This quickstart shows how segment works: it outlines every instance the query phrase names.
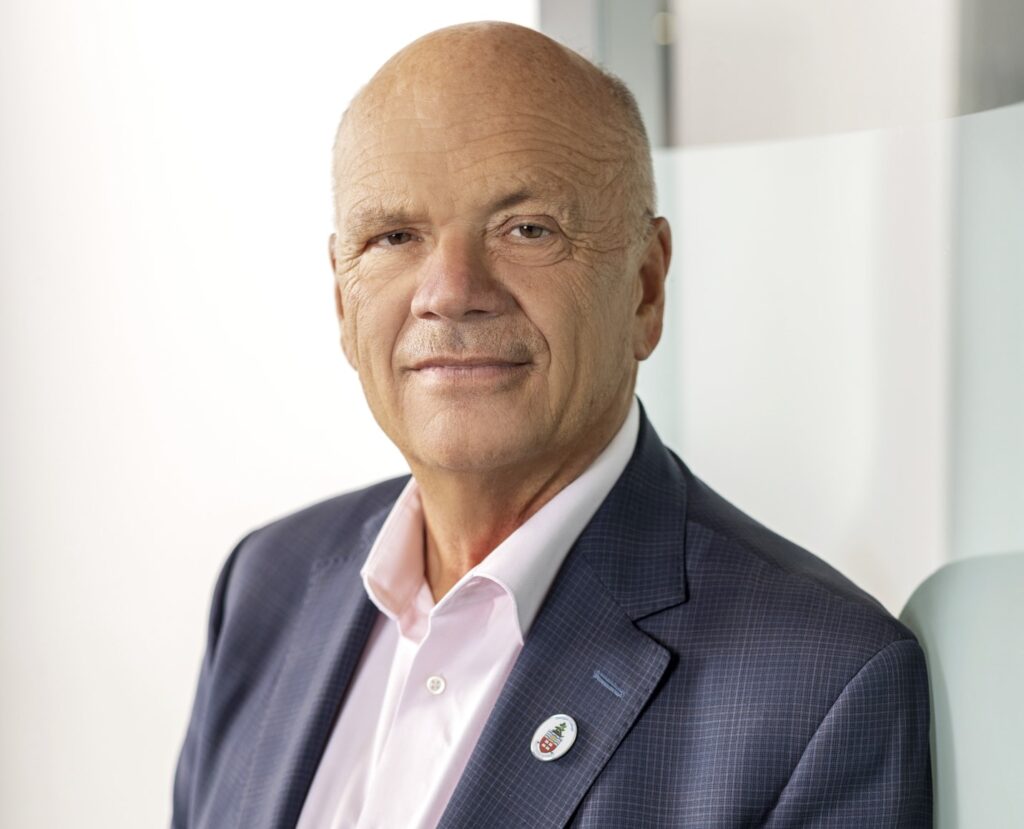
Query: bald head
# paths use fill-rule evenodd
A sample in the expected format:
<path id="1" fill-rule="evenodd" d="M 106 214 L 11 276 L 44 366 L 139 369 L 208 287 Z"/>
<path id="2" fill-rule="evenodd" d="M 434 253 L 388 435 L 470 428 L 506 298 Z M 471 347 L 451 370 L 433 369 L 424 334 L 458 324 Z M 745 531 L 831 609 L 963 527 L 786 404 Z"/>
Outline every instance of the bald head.
<path id="1" fill-rule="evenodd" d="M 671 238 L 666 219 L 654 216 L 650 156 L 644 129 L 631 96 L 620 83 L 574 53 L 532 30 L 506 24 L 482 23 L 443 29 L 419 39 L 389 60 L 353 101 L 339 128 L 334 155 L 336 231 L 329 242 L 344 353 L 357 372 L 373 414 L 410 463 L 416 477 L 483 474 L 490 487 L 498 477 L 549 482 L 582 469 L 612 437 L 629 410 L 639 361 L 646 359 L 660 339 Z"/>
<path id="2" fill-rule="evenodd" d="M 401 115 L 402 110 L 420 116 L 431 111 L 441 120 L 471 118 L 485 111 L 507 111 L 510 130 L 515 130 L 516 117 L 526 110 L 544 117 L 568 120 L 580 126 L 587 142 L 576 150 L 603 159 L 623 201 L 623 218 L 642 234 L 654 212 L 655 196 L 649 142 L 635 98 L 621 80 L 543 34 L 511 23 L 481 22 L 448 27 L 423 36 L 395 54 L 356 96 L 341 119 L 334 142 L 333 163 L 336 208 L 339 188 L 344 188 L 356 139 L 381 120 Z"/>

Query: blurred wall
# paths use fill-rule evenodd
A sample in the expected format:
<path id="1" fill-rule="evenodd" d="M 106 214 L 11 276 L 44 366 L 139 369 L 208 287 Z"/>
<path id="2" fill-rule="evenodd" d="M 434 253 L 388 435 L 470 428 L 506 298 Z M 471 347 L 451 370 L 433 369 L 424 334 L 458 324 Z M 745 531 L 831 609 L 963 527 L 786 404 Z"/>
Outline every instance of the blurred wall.
<path id="1" fill-rule="evenodd" d="M 1024 219 L 1020 110 L 1024 87 L 1024 4 L 995 0 L 770 0 L 646 0 L 628 7 L 613 0 L 542 0 L 540 21 L 545 30 L 590 54 L 643 92 L 637 96 L 655 143 L 660 210 L 671 219 L 676 250 L 669 286 L 668 322 L 662 347 L 641 370 L 640 393 L 660 431 L 699 475 L 762 522 L 825 558 L 897 613 L 916 584 L 945 561 L 966 554 L 1024 548 L 1024 360 L 1019 330 L 1024 314 L 1021 238 Z"/>
<path id="2" fill-rule="evenodd" d="M 952 268 L 954 125 L 958 102 L 958 8 L 955 0 L 840 0 L 826 4 L 800 0 L 678 0 L 673 50 L 674 130 L 682 147 L 670 153 L 671 207 L 678 211 L 680 253 L 674 308 L 678 354 L 680 447 L 709 482 L 772 528 L 821 555 L 897 613 L 915 586 L 949 557 L 950 303 Z"/>
<path id="3" fill-rule="evenodd" d="M 374 424 L 339 348 L 327 246 L 332 223 L 328 164 L 335 123 L 352 94 L 392 52 L 425 31 L 463 20 L 495 17 L 535 25 L 536 3 L 446 2 L 250 4 L 226 0 L 50 2 L 11 1 L 0 4 L 0 367 L 5 386 L 0 428 L 0 656 L 4 679 L 0 687 L 0 827 L 134 829 L 168 824 L 172 773 L 194 691 L 215 575 L 229 550 L 247 530 L 308 503 L 402 471 L 404 462 Z"/>
<path id="4" fill-rule="evenodd" d="M 675 15 L 675 131 L 682 146 L 759 141 L 926 123 L 958 114 L 959 45 L 959 0 L 769 0 L 678 0 L 671 4 Z"/>
<path id="5" fill-rule="evenodd" d="M 956 137 L 954 289 L 952 324 L 952 391 L 950 549 L 954 558 L 1024 550 L 1024 102 L 958 119 Z M 1024 585 L 1019 585 L 1020 595 L 1024 601 Z M 1019 8 L 1024 24 L 1024 3 Z"/>
<path id="6" fill-rule="evenodd" d="M 664 189 L 662 208 L 674 226 L 676 251 L 670 285 L 671 321 L 662 347 L 674 351 L 674 383 L 656 363 L 641 388 L 677 397 L 663 411 L 677 414 L 672 422 L 653 414 L 696 474 L 767 526 L 818 554 L 897 612 L 916 585 L 947 558 L 949 279 L 950 129 L 946 123 L 893 130 L 871 130 L 791 140 L 686 148 L 660 152 L 660 172 L 676 186 Z"/>

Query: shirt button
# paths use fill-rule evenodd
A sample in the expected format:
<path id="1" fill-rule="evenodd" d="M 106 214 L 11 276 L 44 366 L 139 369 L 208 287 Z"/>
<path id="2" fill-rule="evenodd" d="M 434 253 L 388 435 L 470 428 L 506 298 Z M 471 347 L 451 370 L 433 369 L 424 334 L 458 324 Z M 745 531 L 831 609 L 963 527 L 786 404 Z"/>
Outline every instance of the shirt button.
<path id="1" fill-rule="evenodd" d="M 443 677 L 437 675 L 427 678 L 426 686 L 429 692 L 434 695 L 440 695 L 445 690 L 446 682 Z"/>

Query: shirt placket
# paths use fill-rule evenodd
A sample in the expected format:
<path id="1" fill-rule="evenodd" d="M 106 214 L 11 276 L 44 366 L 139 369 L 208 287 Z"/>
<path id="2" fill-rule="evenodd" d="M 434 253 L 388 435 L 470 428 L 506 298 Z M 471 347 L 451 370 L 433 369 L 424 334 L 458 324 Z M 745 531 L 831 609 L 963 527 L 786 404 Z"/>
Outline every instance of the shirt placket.
<path id="1" fill-rule="evenodd" d="M 405 675 L 400 694 L 396 695 L 390 726 L 377 758 L 372 786 L 360 827 L 414 826 L 431 825 L 429 818 L 445 784 L 453 756 L 466 748 L 464 740 L 475 742 L 477 734 L 467 730 L 467 718 L 478 714 L 480 693 L 487 678 L 478 671 L 481 650 L 489 654 L 500 663 L 509 646 L 509 632 L 493 619 L 493 603 L 470 592 L 452 596 L 428 614 L 424 635 L 418 644 L 407 638 L 401 639 L 398 656 L 404 660 Z M 395 780 L 402 780 L 401 792 L 392 789 Z M 406 631 L 417 631 L 411 618 Z"/>

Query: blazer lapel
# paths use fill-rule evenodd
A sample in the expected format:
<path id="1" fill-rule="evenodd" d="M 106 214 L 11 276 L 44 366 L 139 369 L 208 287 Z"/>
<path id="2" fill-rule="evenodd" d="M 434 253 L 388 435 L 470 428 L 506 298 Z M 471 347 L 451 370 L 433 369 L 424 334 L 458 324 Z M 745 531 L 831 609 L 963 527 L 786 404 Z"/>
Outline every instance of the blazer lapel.
<path id="1" fill-rule="evenodd" d="M 342 699 L 379 612 L 366 595 L 358 572 L 392 504 L 375 511 L 367 520 L 350 551 L 315 563 L 311 571 L 305 597 L 290 638 L 290 644 L 269 698 L 243 798 L 238 826 L 248 829 L 294 829 Z"/>
<path id="2" fill-rule="evenodd" d="M 636 626 L 637 620 L 687 600 L 682 553 L 685 519 L 685 485 L 681 471 L 643 415 L 636 451 L 618 482 L 574 546 L 557 576 L 438 826 L 445 828 L 490 826 L 563 827 L 652 694 L 670 662 L 670 653 Z M 551 762 L 539 762 L 529 750 L 533 733 L 542 722 L 556 713 L 572 716 L 578 727 L 576 742 L 565 755 Z"/>

